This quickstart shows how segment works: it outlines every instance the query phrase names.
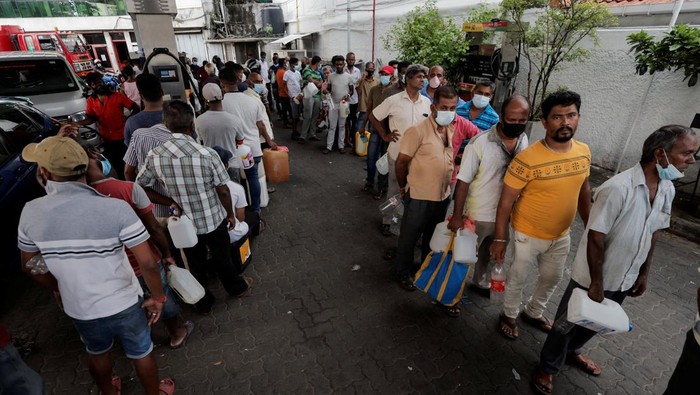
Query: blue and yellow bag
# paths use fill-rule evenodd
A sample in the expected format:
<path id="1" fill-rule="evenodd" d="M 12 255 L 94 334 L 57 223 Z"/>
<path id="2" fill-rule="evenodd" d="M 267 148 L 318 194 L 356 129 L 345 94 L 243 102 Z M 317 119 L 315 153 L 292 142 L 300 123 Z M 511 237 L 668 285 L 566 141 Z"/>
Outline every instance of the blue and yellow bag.
<path id="1" fill-rule="evenodd" d="M 427 256 L 416 276 L 414 283 L 418 288 L 443 305 L 448 306 L 454 306 L 459 302 L 462 296 L 466 282 L 469 269 L 469 265 L 453 261 L 453 253 L 454 233 L 450 239 L 447 249 L 443 252 L 438 253 L 432 252 Z"/>

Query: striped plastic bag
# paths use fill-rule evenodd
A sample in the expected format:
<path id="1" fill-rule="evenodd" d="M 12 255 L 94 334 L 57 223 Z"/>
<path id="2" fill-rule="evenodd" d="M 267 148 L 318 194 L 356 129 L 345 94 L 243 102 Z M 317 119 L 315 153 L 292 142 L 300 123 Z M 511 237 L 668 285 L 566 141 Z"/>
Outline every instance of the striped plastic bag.
<path id="1" fill-rule="evenodd" d="M 443 305 L 448 306 L 454 306 L 459 302 L 462 296 L 466 282 L 469 270 L 469 265 L 454 261 L 453 254 L 454 234 L 452 234 L 447 249 L 443 252 L 438 253 L 432 252 L 427 256 L 416 276 L 414 283 L 418 288 Z"/>

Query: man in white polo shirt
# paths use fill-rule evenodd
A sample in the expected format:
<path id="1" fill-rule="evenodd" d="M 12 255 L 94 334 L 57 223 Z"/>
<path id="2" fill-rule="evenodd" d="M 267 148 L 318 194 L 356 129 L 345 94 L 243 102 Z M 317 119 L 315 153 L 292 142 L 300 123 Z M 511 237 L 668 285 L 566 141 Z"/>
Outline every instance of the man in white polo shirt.
<path id="1" fill-rule="evenodd" d="M 22 153 L 23 160 L 38 163 L 41 178 L 46 182 L 46 196 L 28 202 L 22 212 L 18 229 L 18 241 L 23 269 L 30 274 L 27 262 L 33 259 L 42 259 L 49 271 L 43 274 L 32 274 L 31 278 L 48 289 L 60 292 L 65 313 L 71 318 L 88 352 L 91 375 L 102 393 L 113 393 L 112 365 L 109 352 L 113 346 L 115 337 L 119 337 L 124 353 L 132 361 L 146 393 L 158 393 L 159 387 L 157 364 L 153 356 L 150 325 L 158 321 L 166 298 L 161 283 L 159 269 L 148 244 L 149 234 L 130 206 L 124 201 L 103 196 L 86 184 L 86 175 L 89 159 L 84 149 L 71 138 L 54 136 L 26 146 Z M 136 258 L 143 277 L 152 295 L 144 301 L 143 292 L 127 258 L 124 247 L 128 247 Z M 175 388 L 172 381 L 165 379 L 159 386 Z"/>
<path id="2" fill-rule="evenodd" d="M 260 198 L 261 188 L 258 176 L 258 168 L 262 158 L 262 150 L 259 137 L 263 137 L 272 150 L 277 150 L 277 144 L 268 134 L 264 122 L 264 112 L 259 105 L 257 101 L 244 93 L 238 90 L 238 79 L 234 70 L 229 68 L 225 68 L 220 71 L 219 77 L 223 88 L 224 95 L 222 103 L 224 110 L 243 121 L 243 128 L 242 133 L 244 137 L 244 144 L 250 147 L 254 158 L 254 165 L 249 169 L 244 170 L 250 190 L 251 200 L 251 209 L 257 213 L 260 213 Z"/>
<path id="3" fill-rule="evenodd" d="M 451 221 L 448 226 L 453 231 L 463 228 L 463 217 L 473 220 L 478 238 L 477 243 L 479 253 L 473 276 L 473 284 L 481 294 L 488 295 L 490 287 L 490 274 L 488 268 L 490 261 L 489 248 L 493 239 L 498 201 L 495 197 L 500 196 L 503 186 L 503 178 L 509 163 L 516 155 L 528 146 L 528 137 L 523 133 L 529 117 L 529 103 L 523 96 L 515 95 L 506 99 L 502 106 L 500 121 L 488 131 L 472 138 L 465 149 L 458 174 L 454 197 L 455 203 Z"/>
<path id="4" fill-rule="evenodd" d="M 405 75 L 406 81 L 406 90 L 387 98 L 369 114 L 369 119 L 372 126 L 384 140 L 390 143 L 388 149 L 389 168 L 387 196 L 393 196 L 400 192 L 396 176 L 395 162 L 398 157 L 400 145 L 400 140 L 404 131 L 410 127 L 415 125 L 429 116 L 431 112 L 430 107 L 431 103 L 429 99 L 423 96 L 419 92 L 428 73 L 428 69 L 421 65 L 415 64 L 408 67 Z M 392 215 L 384 215 L 383 220 L 382 233 L 386 236 L 390 235 L 389 229 L 391 222 Z M 385 127 L 383 121 L 388 118 L 389 122 L 389 131 Z"/>

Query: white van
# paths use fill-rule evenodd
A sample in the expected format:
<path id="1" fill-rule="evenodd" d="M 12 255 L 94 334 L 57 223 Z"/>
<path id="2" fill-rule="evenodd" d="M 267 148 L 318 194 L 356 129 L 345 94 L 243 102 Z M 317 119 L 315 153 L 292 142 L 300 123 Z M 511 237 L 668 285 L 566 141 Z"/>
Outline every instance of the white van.
<path id="1" fill-rule="evenodd" d="M 0 52 L 0 97 L 26 97 L 39 109 L 50 116 L 60 121 L 67 121 L 71 119 L 84 119 L 86 104 L 89 89 L 86 85 L 75 73 L 73 69 L 63 56 L 55 52 L 25 52 L 14 51 L 10 52 Z"/>

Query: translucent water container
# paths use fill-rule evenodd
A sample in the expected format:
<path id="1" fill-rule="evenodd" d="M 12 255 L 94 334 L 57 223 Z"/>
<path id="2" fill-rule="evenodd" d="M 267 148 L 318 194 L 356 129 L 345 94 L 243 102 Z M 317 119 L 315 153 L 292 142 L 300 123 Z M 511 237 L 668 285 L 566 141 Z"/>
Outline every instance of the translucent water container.
<path id="1" fill-rule="evenodd" d="M 609 299 L 605 298 L 602 303 L 598 303 L 589 298 L 586 290 L 579 288 L 575 288 L 572 293 L 568 306 L 567 320 L 572 323 L 587 328 L 600 334 L 629 332 L 632 328 L 627 315 L 619 304 Z"/>
<path id="2" fill-rule="evenodd" d="M 263 152 L 263 156 L 262 160 L 268 182 L 272 184 L 283 182 L 288 180 L 290 175 L 289 160 L 289 156 L 288 151 L 265 149 Z"/>
<path id="3" fill-rule="evenodd" d="M 378 172 L 383 175 L 384 175 L 388 174 L 389 170 L 388 153 L 385 153 L 384 155 L 379 158 L 376 162 L 376 166 L 377 172 Z"/>
<path id="4" fill-rule="evenodd" d="M 237 153 L 239 157 L 243 169 L 251 169 L 254 165 L 254 158 L 250 147 L 242 144 L 237 147 Z"/>
<path id="5" fill-rule="evenodd" d="M 454 241 L 453 255 L 456 262 L 465 263 L 476 263 L 477 259 L 477 235 L 469 230 L 467 229 L 461 229 L 457 231 Z"/>
<path id="6" fill-rule="evenodd" d="M 181 217 L 171 216 L 168 220 L 168 229 L 173 241 L 173 245 L 177 248 L 189 248 L 195 246 L 197 243 L 197 236 L 196 229 L 191 219 L 190 219 L 185 215 L 179 216 Z"/>
<path id="7" fill-rule="evenodd" d="M 369 147 L 370 131 L 365 131 L 361 132 L 359 131 L 355 133 L 355 152 L 357 156 L 363 157 L 367 155 Z"/>
<path id="8" fill-rule="evenodd" d="M 437 225 L 434 231 L 429 244 L 432 251 L 438 253 L 443 252 L 447 249 L 452 233 L 447 226 L 449 221 L 443 221 Z"/>
<path id="9" fill-rule="evenodd" d="M 204 297 L 205 291 L 202 286 L 188 270 L 173 265 L 169 266 L 167 277 L 169 285 L 178 296 L 186 303 L 191 304 L 195 304 Z"/>

